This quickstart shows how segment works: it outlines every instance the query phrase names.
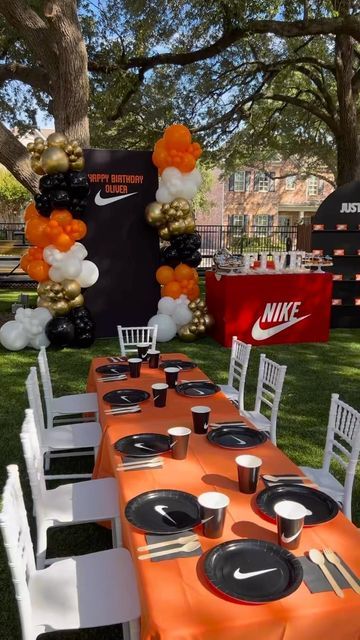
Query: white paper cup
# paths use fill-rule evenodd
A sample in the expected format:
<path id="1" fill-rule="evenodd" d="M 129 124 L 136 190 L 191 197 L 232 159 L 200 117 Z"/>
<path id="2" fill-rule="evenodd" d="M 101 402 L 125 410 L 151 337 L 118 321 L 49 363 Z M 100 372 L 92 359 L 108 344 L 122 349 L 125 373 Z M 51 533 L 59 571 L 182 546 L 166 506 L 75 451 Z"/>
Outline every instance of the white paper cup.
<path id="1" fill-rule="evenodd" d="M 210 416 L 211 408 L 207 406 L 198 405 L 191 408 L 193 420 L 194 432 L 198 434 L 206 434 L 208 427 Z"/>
<path id="2" fill-rule="evenodd" d="M 223 530 L 227 506 L 228 506 L 230 501 L 227 495 L 217 492 L 208 492 L 201 494 L 198 498 L 198 502 L 200 506 L 200 512 L 203 525 L 203 534 L 209 538 L 217 538 L 221 537 Z"/>
<path id="3" fill-rule="evenodd" d="M 166 378 L 166 381 L 169 386 L 169 388 L 175 388 L 179 372 L 180 372 L 180 368 L 176 367 L 165 367 L 164 370 Z"/>
<path id="4" fill-rule="evenodd" d="M 168 429 L 168 433 L 170 437 L 172 453 L 172 458 L 179 460 L 185 459 L 187 455 L 189 437 L 191 433 L 191 429 L 184 427 L 172 427 Z"/>
<path id="5" fill-rule="evenodd" d="M 239 490 L 244 493 L 253 493 L 256 491 L 262 459 L 256 456 L 244 454 L 236 457 L 235 461 L 237 465 L 238 474 Z"/>
<path id="6" fill-rule="evenodd" d="M 303 505 L 294 501 L 284 500 L 274 504 L 274 509 L 276 516 L 278 535 L 278 544 L 288 549 L 295 549 L 299 546 L 301 534 L 303 528 L 305 515 L 307 515 L 308 511 Z"/>

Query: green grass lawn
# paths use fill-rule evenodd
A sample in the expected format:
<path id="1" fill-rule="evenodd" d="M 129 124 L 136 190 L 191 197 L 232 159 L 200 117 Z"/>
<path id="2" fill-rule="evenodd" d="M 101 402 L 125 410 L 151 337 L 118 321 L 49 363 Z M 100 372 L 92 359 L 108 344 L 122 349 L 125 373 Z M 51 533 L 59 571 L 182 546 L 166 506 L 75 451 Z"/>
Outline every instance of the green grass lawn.
<path id="1" fill-rule="evenodd" d="M 252 349 L 245 393 L 246 408 L 253 407 L 260 352 L 265 352 L 271 359 L 288 366 L 278 420 L 278 446 L 298 464 L 320 466 L 325 438 L 331 392 L 340 393 L 341 399 L 359 409 L 360 368 L 360 330 L 332 330 L 329 344 L 282 345 Z M 29 513 L 31 513 L 31 504 L 19 439 L 19 430 L 27 404 L 24 383 L 30 366 L 35 366 L 37 352 L 27 349 L 21 352 L 8 352 L 0 347 L 1 377 L 1 413 L 0 486 L 4 483 L 6 475 L 5 465 L 17 462 L 20 466 L 21 476 Z M 111 355 L 118 353 L 118 342 L 116 338 L 97 340 L 91 348 L 82 350 L 49 350 L 48 355 L 56 395 L 85 391 L 87 375 L 91 359 L 96 356 Z M 177 339 L 159 346 L 163 352 L 183 352 L 196 361 L 206 374 L 216 382 L 226 383 L 230 349 L 225 349 L 208 337 L 194 343 L 186 344 Z M 96 525 L 83 525 L 50 533 L 49 554 L 57 556 L 84 553 L 109 547 L 111 543 L 109 532 Z M 0 637 L 4 640 L 14 640 L 20 637 L 16 607 L 2 544 L 0 542 L 0 593 L 1 597 L 0 618 Z M 119 640 L 119 627 L 91 631 L 54 633 L 51 637 L 55 640 L 89 639 L 98 640 Z M 356 524 L 360 526 L 360 478 L 358 473 L 353 494 L 353 517 Z M 20 292 L 0 292 L 0 310 L 6 310 Z M 55 474 L 62 463 L 58 462 L 51 467 Z M 90 461 L 84 459 L 84 469 Z"/>

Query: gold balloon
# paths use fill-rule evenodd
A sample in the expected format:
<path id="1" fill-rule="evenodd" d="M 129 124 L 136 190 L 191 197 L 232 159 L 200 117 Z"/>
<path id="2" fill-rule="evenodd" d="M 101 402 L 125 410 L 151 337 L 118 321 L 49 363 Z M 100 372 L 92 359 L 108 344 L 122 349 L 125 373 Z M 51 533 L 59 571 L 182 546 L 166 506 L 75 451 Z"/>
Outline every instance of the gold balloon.
<path id="1" fill-rule="evenodd" d="M 161 204 L 157 202 L 153 202 L 146 206 L 145 212 L 145 216 L 148 223 L 153 226 L 159 226 L 163 225 L 166 221 L 164 214 L 163 216 L 162 208 Z"/>
<path id="2" fill-rule="evenodd" d="M 39 159 L 32 157 L 30 160 L 30 164 L 31 168 L 36 174 L 40 175 L 44 175 L 45 172 L 44 171 L 41 165 L 41 163 Z"/>
<path id="3" fill-rule="evenodd" d="M 189 330 L 191 333 L 195 333 L 197 332 L 197 328 L 198 328 L 196 324 L 194 323 L 189 323 Z"/>
<path id="4" fill-rule="evenodd" d="M 191 211 L 191 207 L 190 202 L 183 198 L 175 198 L 171 203 L 171 207 L 178 209 L 179 209 L 185 213 Z"/>
<path id="5" fill-rule="evenodd" d="M 177 215 L 177 211 L 175 209 L 171 208 L 169 208 L 166 213 L 166 216 L 169 221 L 174 221 Z"/>
<path id="6" fill-rule="evenodd" d="M 171 208 L 169 203 L 166 203 L 162 205 L 162 211 L 165 213 L 167 213 L 170 209 Z"/>
<path id="7" fill-rule="evenodd" d="M 83 306 L 85 301 L 83 295 L 80 293 L 78 296 L 73 299 L 70 299 L 68 303 L 69 304 L 69 308 L 72 309 L 76 307 Z"/>
<path id="8" fill-rule="evenodd" d="M 171 236 L 169 229 L 167 226 L 162 226 L 164 227 L 160 227 L 158 231 L 159 235 L 162 240 L 169 240 Z"/>
<path id="9" fill-rule="evenodd" d="M 59 132 L 55 132 L 51 134 L 50 134 L 47 139 L 47 143 L 49 147 L 57 147 L 64 148 L 64 147 L 68 142 L 68 138 L 63 134 Z"/>
<path id="10" fill-rule="evenodd" d="M 58 283 L 53 281 L 50 288 L 52 292 L 58 295 L 58 294 L 63 293 L 63 288 L 62 283 Z"/>
<path id="11" fill-rule="evenodd" d="M 193 301 L 188 304 L 188 308 L 193 311 L 196 310 L 196 306 L 195 301 Z"/>
<path id="12" fill-rule="evenodd" d="M 67 143 L 64 147 L 64 150 L 67 155 L 69 155 L 73 154 L 73 149 L 72 145 L 68 144 Z"/>
<path id="13" fill-rule="evenodd" d="M 198 335 L 204 335 L 206 332 L 206 328 L 204 324 L 200 324 L 197 328 L 197 331 Z"/>
<path id="14" fill-rule="evenodd" d="M 173 235 L 178 235 L 184 233 L 185 227 L 183 221 L 172 221 L 174 222 L 170 222 L 168 226 L 170 234 Z"/>
<path id="15" fill-rule="evenodd" d="M 34 150 L 34 143 L 31 142 L 27 144 L 27 149 L 29 152 L 33 152 Z"/>
<path id="16" fill-rule="evenodd" d="M 66 172 L 69 168 L 69 160 L 67 155 L 61 148 L 57 147 L 50 147 L 44 151 L 41 157 L 41 166 L 44 171 L 49 174 L 60 172 Z"/>
<path id="17" fill-rule="evenodd" d="M 53 303 L 52 304 L 52 310 L 55 316 L 59 316 L 64 315 L 68 313 L 70 309 L 69 304 L 67 301 L 63 300 L 58 300 Z"/>
<path id="18" fill-rule="evenodd" d="M 190 234 L 194 232 L 196 228 L 196 224 L 194 219 L 189 216 L 187 216 L 183 221 L 185 228 L 185 233 L 186 233 Z"/>
<path id="19" fill-rule="evenodd" d="M 83 151 L 81 147 L 79 146 L 73 148 L 73 154 L 77 157 L 82 157 L 83 155 Z"/>
<path id="20" fill-rule="evenodd" d="M 194 302 L 195 302 L 196 306 L 197 308 L 198 306 L 201 301 L 201 300 L 200 298 L 196 298 Z"/>
<path id="21" fill-rule="evenodd" d="M 195 340 L 196 340 L 196 335 L 192 332 L 190 330 L 190 326 L 189 324 L 185 324 L 178 330 L 178 334 L 179 338 L 185 342 L 191 342 Z"/>
<path id="22" fill-rule="evenodd" d="M 75 162 L 71 162 L 70 168 L 74 171 L 79 171 L 83 170 L 85 165 L 85 161 L 83 157 L 78 157 Z"/>
<path id="23" fill-rule="evenodd" d="M 204 322 L 206 329 L 209 329 L 214 326 L 215 322 L 214 317 L 210 314 L 206 313 L 204 316 Z"/>
<path id="24" fill-rule="evenodd" d="M 61 285 L 66 298 L 70 300 L 74 300 L 80 295 L 81 291 L 81 287 L 77 281 L 72 279 L 66 279 L 62 281 Z"/>
<path id="25" fill-rule="evenodd" d="M 77 161 L 77 158 L 73 153 L 69 155 L 69 160 L 71 164 Z"/>
<path id="26" fill-rule="evenodd" d="M 41 307 L 46 308 L 53 314 L 53 304 L 49 301 L 41 297 L 40 296 L 37 300 L 37 307 Z"/>
<path id="27" fill-rule="evenodd" d="M 197 310 L 195 310 L 193 314 L 193 318 L 201 318 L 202 316 L 202 310 L 201 312 L 198 308 Z"/>
<path id="28" fill-rule="evenodd" d="M 47 281 L 40 282 L 37 287 L 37 292 L 40 297 L 42 296 L 49 291 L 50 291 L 51 287 L 53 281 L 49 280 L 45 280 Z"/>
<path id="29" fill-rule="evenodd" d="M 38 136 L 34 138 L 34 144 L 40 143 L 44 144 L 44 139 L 42 137 Z"/>
<path id="30" fill-rule="evenodd" d="M 205 302 L 204 300 L 200 300 L 200 301 L 197 306 L 199 308 L 197 309 L 204 310 L 205 306 Z"/>
<path id="31" fill-rule="evenodd" d="M 80 146 L 79 141 L 75 139 L 73 139 L 69 141 L 70 144 L 73 148 L 78 147 Z"/>

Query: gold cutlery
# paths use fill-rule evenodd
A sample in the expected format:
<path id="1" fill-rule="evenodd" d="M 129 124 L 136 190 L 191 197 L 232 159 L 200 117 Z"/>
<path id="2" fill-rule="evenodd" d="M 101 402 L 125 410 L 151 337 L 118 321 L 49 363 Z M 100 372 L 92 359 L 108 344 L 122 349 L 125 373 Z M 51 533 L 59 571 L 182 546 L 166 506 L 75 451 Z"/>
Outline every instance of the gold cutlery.
<path id="1" fill-rule="evenodd" d="M 183 536 L 176 539 L 164 541 L 143 546 L 137 548 L 138 551 L 149 551 L 155 549 L 161 548 L 162 547 L 175 545 L 180 544 L 178 545 L 183 545 L 198 539 L 197 535 L 195 534 L 189 536 Z"/>
<path id="2" fill-rule="evenodd" d="M 151 559 L 153 558 L 175 553 L 189 553 L 197 549 L 201 546 L 199 541 L 191 541 L 179 547 L 173 549 L 155 552 L 156 553 L 151 553 L 138 556 L 139 560 Z"/>
<path id="3" fill-rule="evenodd" d="M 311 561 L 319 567 L 328 581 L 337 596 L 343 598 L 344 594 L 342 590 L 339 586 L 336 581 L 331 574 L 325 564 L 325 558 L 319 550 L 315 549 L 311 549 L 308 554 Z"/>
<path id="4" fill-rule="evenodd" d="M 337 568 L 355 592 L 360 595 L 360 587 L 358 584 L 343 565 L 341 561 L 335 553 L 331 549 L 325 548 L 327 549 L 323 549 L 323 553 L 326 559 L 335 566 L 338 567 Z"/>

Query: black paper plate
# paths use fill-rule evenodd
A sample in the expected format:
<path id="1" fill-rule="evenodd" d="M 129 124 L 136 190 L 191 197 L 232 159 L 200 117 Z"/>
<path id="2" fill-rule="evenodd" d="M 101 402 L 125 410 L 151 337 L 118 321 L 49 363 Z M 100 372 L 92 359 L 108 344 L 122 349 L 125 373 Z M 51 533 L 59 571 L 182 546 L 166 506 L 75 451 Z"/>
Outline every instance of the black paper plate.
<path id="1" fill-rule="evenodd" d="M 194 362 L 177 359 L 173 359 L 175 360 L 162 360 L 160 364 L 159 363 L 159 368 L 172 367 L 177 367 L 181 369 L 182 370 L 187 370 L 195 368 L 197 366 Z"/>
<path id="2" fill-rule="evenodd" d="M 274 509 L 274 505 L 281 500 L 288 500 L 297 502 L 301 504 L 307 509 L 312 511 L 312 515 L 306 515 L 304 521 L 304 525 L 311 525 L 320 524 L 332 520 L 337 514 L 339 510 L 339 505 L 328 495 L 314 488 L 303 485 L 287 484 L 282 484 L 278 486 L 269 487 L 260 492 L 256 498 L 256 504 L 260 511 L 275 522 L 276 516 Z"/>
<path id="3" fill-rule="evenodd" d="M 129 371 L 129 365 L 125 364 L 110 364 L 106 365 L 103 365 L 96 368 L 97 373 L 113 375 L 120 374 L 124 373 Z"/>
<path id="4" fill-rule="evenodd" d="M 141 403 L 146 400 L 150 397 L 149 393 L 145 391 L 137 389 L 125 389 L 127 388 L 110 391 L 103 396 L 103 400 L 115 406 L 130 406 Z"/>
<path id="5" fill-rule="evenodd" d="M 128 435 L 118 440 L 114 443 L 115 449 L 122 454 L 127 456 L 143 458 L 152 457 L 170 450 L 170 440 L 168 436 L 156 433 L 145 433 L 141 434 Z M 143 445 L 143 447 L 138 447 L 139 443 Z"/>
<path id="6" fill-rule="evenodd" d="M 205 558 L 204 568 L 206 577 L 216 590 L 237 601 L 252 603 L 264 603 L 281 599 L 291 594 L 300 586 L 303 576 L 303 569 L 298 559 L 286 549 L 269 542 L 254 539 L 226 541 L 209 551 Z M 269 570 L 255 576 L 248 575 L 255 572 Z"/>
<path id="7" fill-rule="evenodd" d="M 236 426 L 228 424 L 208 431 L 207 438 L 212 444 L 225 448 L 234 449 L 248 449 L 258 446 L 267 441 L 267 437 L 265 433 L 245 426 Z"/>
<path id="8" fill-rule="evenodd" d="M 186 531 L 200 524 L 201 519 L 199 505 L 196 497 L 191 494 L 185 492 L 174 490 L 154 490 L 140 494 L 128 502 L 125 509 L 125 515 L 128 521 L 136 527 L 149 533 L 160 534 L 166 534 Z"/>
<path id="9" fill-rule="evenodd" d="M 202 398 L 208 396 L 212 395 L 220 391 L 220 387 L 214 383 L 205 381 L 204 382 L 200 381 L 201 382 L 184 382 L 176 385 L 175 389 L 180 395 L 184 395 L 190 397 Z"/>

